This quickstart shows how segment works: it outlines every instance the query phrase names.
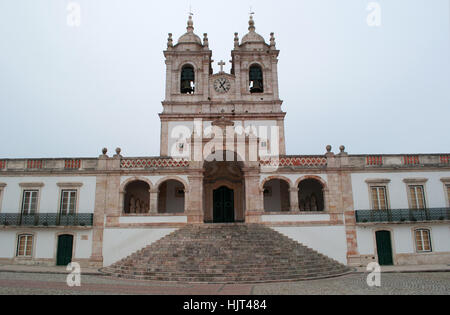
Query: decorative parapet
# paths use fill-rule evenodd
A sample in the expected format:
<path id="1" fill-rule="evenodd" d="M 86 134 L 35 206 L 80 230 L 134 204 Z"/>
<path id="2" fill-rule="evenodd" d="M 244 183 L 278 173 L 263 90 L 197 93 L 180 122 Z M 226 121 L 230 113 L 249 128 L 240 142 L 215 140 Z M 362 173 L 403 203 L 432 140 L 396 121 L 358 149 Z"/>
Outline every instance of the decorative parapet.
<path id="1" fill-rule="evenodd" d="M 450 155 L 440 155 L 440 163 L 443 164 L 450 164 Z"/>
<path id="2" fill-rule="evenodd" d="M 263 158 L 259 161 L 261 166 L 279 166 L 308 167 L 312 167 L 327 166 L 327 158 L 323 156 L 301 156 L 303 157 L 295 156 L 290 157 L 286 155 L 285 157 L 275 158 Z"/>
<path id="3" fill-rule="evenodd" d="M 416 165 L 420 164 L 419 157 L 418 155 L 407 155 L 403 156 L 403 164 L 406 165 Z"/>
<path id="4" fill-rule="evenodd" d="M 65 163 L 64 168 L 67 169 L 77 169 L 81 168 L 81 160 L 79 159 L 66 159 L 64 163 Z"/>
<path id="5" fill-rule="evenodd" d="M 183 159 L 161 158 L 128 158 L 126 159 L 121 159 L 120 167 L 125 169 L 142 168 L 174 168 L 189 167 L 189 161 Z"/>
<path id="6" fill-rule="evenodd" d="M 379 165 L 383 165 L 383 157 L 380 155 L 376 156 L 367 156 L 366 159 L 366 165 L 370 166 Z"/>
<path id="7" fill-rule="evenodd" d="M 29 169 L 42 169 L 43 167 L 43 161 L 41 160 L 27 160 L 26 168 Z"/>

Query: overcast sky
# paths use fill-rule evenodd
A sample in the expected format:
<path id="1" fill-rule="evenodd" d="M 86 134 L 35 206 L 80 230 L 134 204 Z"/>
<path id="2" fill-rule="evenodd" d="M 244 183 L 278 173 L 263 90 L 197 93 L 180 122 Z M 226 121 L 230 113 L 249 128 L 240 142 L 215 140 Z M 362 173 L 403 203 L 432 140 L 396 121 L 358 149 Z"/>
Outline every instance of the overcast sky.
<path id="1" fill-rule="evenodd" d="M 173 33 L 175 40 L 184 33 L 190 4 L 194 13 L 194 32 L 200 36 L 206 32 L 213 55 L 215 72 L 219 71 L 218 60 L 228 61 L 225 70 L 229 71 L 234 32 L 239 32 L 240 38 L 248 32 L 248 14 L 252 5 L 257 32 L 268 41 L 270 32 L 275 32 L 277 47 L 280 51 L 279 62 L 280 96 L 284 103 L 287 148 L 288 154 L 324 154 L 326 144 L 331 144 L 335 152 L 342 143 L 350 154 L 381 153 L 429 153 L 450 152 L 450 51 L 449 0 L 349 0 L 215 1 L 207 0 L 175 1 L 121 0 L 1 0 L 0 8 L 0 158 L 39 157 L 94 157 L 99 155 L 102 147 L 107 147 L 112 154 L 118 145 L 124 156 L 159 156 L 160 123 L 158 115 L 164 95 L 165 65 L 162 51 L 166 48 L 167 33 Z M 369 2 L 379 3 L 381 10 L 381 26 L 369 26 L 367 21 Z M 71 27 L 67 22 L 69 2 L 78 3 L 81 9 L 80 27 Z"/>

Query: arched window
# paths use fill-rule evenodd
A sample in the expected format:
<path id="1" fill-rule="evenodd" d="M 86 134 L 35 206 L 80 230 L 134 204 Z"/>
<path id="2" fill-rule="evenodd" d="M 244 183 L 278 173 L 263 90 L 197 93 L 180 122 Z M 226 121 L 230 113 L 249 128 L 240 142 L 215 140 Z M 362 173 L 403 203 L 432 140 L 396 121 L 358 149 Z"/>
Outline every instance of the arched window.
<path id="1" fill-rule="evenodd" d="M 161 183 L 158 188 L 159 191 L 158 196 L 158 213 L 183 213 L 185 210 L 185 189 L 184 184 L 179 181 L 173 179 L 169 179 Z"/>
<path id="2" fill-rule="evenodd" d="M 325 207 L 324 200 L 323 187 L 321 183 L 315 179 L 310 178 L 303 180 L 299 183 L 298 187 L 298 191 L 299 205 L 300 211 L 323 211 Z"/>
<path id="3" fill-rule="evenodd" d="M 184 65 L 182 68 L 181 73 L 180 92 L 183 94 L 193 94 L 195 90 L 195 73 L 194 69 L 192 65 Z"/>
<path id="4" fill-rule="evenodd" d="M 149 213 L 150 194 L 149 192 L 150 188 L 149 184 L 143 181 L 138 180 L 131 182 L 125 187 L 124 208 L 124 214 L 130 214 Z"/>
<path id="5" fill-rule="evenodd" d="M 268 212 L 290 211 L 290 207 L 289 184 L 285 181 L 281 179 L 271 179 L 265 183 L 263 187 L 264 191 L 263 190 L 264 198 L 264 210 Z"/>
<path id="6" fill-rule="evenodd" d="M 264 92 L 263 79 L 263 74 L 262 69 L 259 65 L 255 64 L 250 67 L 249 74 L 249 87 L 250 93 L 262 93 Z"/>

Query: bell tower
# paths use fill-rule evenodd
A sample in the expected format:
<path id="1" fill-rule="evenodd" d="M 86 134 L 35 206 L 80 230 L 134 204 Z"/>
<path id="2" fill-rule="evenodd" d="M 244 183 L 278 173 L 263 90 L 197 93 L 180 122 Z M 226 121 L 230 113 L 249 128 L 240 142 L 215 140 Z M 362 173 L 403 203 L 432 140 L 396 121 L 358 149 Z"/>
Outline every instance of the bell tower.
<path id="1" fill-rule="evenodd" d="M 270 147 L 269 141 L 272 141 L 272 146 L 281 155 L 285 154 L 284 125 L 285 114 L 281 109 L 282 102 L 279 98 L 277 69 L 279 52 L 276 48 L 274 34 L 270 33 L 270 43 L 266 44 L 264 38 L 255 32 L 255 23 L 251 15 L 249 21 L 249 31 L 239 43 L 238 32 L 234 36 L 234 48 L 231 53 L 231 73 L 223 71 L 224 61 L 219 61 L 220 70 L 217 74 L 212 72 L 212 53 L 209 47 L 207 33 L 203 33 L 203 40 L 195 34 L 192 15 L 190 13 L 187 24 L 187 32 L 181 36 L 175 45 L 171 33 L 169 33 L 167 48 L 164 52 L 166 67 L 166 82 L 165 99 L 162 103 L 164 110 L 160 113 L 161 127 L 161 156 L 170 156 L 176 146 L 183 147 L 181 136 L 173 130 L 189 130 L 182 137 L 188 140 L 194 129 L 194 120 L 201 121 L 202 128 L 210 126 L 217 119 L 225 119 L 233 122 L 235 126 L 241 126 L 247 131 L 251 128 L 255 130 L 267 127 L 276 127 L 278 133 L 275 140 L 261 141 L 262 145 Z"/>

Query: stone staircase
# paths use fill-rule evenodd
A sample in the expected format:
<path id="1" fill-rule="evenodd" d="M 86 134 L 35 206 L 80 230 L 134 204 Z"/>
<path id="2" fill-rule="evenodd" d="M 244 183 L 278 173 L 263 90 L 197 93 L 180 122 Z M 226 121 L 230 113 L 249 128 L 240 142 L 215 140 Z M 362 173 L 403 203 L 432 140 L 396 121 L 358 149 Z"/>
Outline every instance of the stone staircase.
<path id="1" fill-rule="evenodd" d="M 351 272 L 349 268 L 269 228 L 259 224 L 204 224 L 202 225 L 188 225 L 174 232 L 108 267 L 102 268 L 101 272 L 108 275 L 130 279 L 165 281 L 222 283 L 288 281 L 314 279 L 338 276 Z"/>

